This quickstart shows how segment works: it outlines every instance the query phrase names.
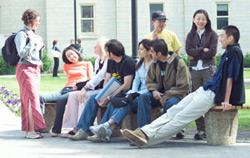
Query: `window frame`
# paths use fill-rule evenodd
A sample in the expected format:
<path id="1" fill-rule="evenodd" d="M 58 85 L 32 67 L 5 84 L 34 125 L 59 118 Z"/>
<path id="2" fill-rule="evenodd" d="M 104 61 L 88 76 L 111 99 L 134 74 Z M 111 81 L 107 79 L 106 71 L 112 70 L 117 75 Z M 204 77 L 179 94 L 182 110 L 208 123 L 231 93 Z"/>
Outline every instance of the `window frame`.
<path id="1" fill-rule="evenodd" d="M 150 6 L 152 5 L 159 4 L 157 5 L 162 5 L 162 9 L 164 10 L 162 10 L 165 14 L 165 3 L 163 2 L 155 2 L 157 3 L 151 2 L 153 3 L 150 2 L 148 6 L 149 10 L 149 19 L 150 20 L 149 27 L 150 32 L 154 31 L 152 30 L 151 29 L 152 21 L 151 17 L 152 19 L 152 14 L 150 14 L 151 13 Z"/>
<path id="2" fill-rule="evenodd" d="M 79 22 L 78 26 L 80 27 L 78 27 L 81 39 L 82 38 L 95 38 L 96 36 L 96 5 L 93 3 L 90 3 L 86 4 L 79 4 Z M 82 32 L 82 21 L 85 20 L 93 20 L 93 27 L 94 31 L 92 32 Z M 84 7 L 85 6 L 91 6 L 93 9 L 93 17 L 91 18 L 82 18 L 82 7 Z"/>
<path id="3" fill-rule="evenodd" d="M 216 5 L 216 28 L 219 32 L 220 31 L 223 29 L 219 29 L 218 26 L 218 21 L 217 23 L 218 19 L 223 18 L 227 18 L 228 20 L 228 24 L 229 26 L 231 22 L 230 19 L 231 15 L 230 14 L 230 2 L 217 2 Z M 226 16 L 218 16 L 218 12 L 217 14 L 218 10 L 218 5 L 220 4 L 227 5 L 228 6 L 228 10 L 226 11 L 228 11 L 228 15 Z"/>

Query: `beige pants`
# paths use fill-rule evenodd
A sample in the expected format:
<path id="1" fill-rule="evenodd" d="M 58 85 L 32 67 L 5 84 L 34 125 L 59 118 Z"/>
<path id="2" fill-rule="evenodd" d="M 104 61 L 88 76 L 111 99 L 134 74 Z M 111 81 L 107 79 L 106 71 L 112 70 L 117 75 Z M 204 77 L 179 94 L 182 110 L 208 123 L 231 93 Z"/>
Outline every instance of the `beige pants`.
<path id="1" fill-rule="evenodd" d="M 99 90 L 90 90 L 86 92 L 86 96 L 85 97 L 83 103 L 79 103 L 78 98 L 78 94 L 82 91 L 77 91 L 71 92 L 70 91 L 69 96 L 66 106 L 67 104 L 63 118 L 63 123 L 62 128 L 72 128 L 76 127 L 76 126 L 87 103 L 90 97 L 94 95 L 95 94 L 99 93 L 101 89 L 97 89 Z"/>
<path id="2" fill-rule="evenodd" d="M 210 108 L 214 106 L 214 101 L 215 93 L 210 90 L 204 90 L 202 86 L 196 91 L 192 93 L 191 93 L 183 99 L 177 104 L 171 107 L 167 112 L 157 119 L 150 124 L 143 127 L 141 129 L 148 137 L 149 138 L 148 143 L 148 145 L 151 145 L 160 143 L 171 137 L 182 129 L 184 128 L 190 123 L 198 118 L 202 115 L 206 113 Z"/>

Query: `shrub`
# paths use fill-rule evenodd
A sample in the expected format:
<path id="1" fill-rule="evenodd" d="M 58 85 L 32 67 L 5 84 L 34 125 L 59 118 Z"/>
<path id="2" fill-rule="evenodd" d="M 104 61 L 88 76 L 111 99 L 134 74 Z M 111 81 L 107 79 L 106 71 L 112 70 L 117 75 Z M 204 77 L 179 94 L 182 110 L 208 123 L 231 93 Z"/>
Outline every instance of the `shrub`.
<path id="1" fill-rule="evenodd" d="M 82 59 L 85 61 L 90 61 L 93 65 L 94 67 L 95 63 L 96 57 L 90 57 Z"/>
<path id="2" fill-rule="evenodd" d="M 0 75 L 11 75 L 15 74 L 15 71 L 16 67 L 8 66 L 4 60 L 2 56 L 0 56 L 0 66 L 1 64 L 0 69 Z"/>
<path id="3" fill-rule="evenodd" d="M 250 54 L 248 52 L 244 57 L 244 67 L 245 67 L 249 68 L 250 66 Z"/>
<path id="4" fill-rule="evenodd" d="M 44 49 L 43 54 L 43 64 L 41 68 L 41 72 L 45 72 L 49 70 L 51 68 L 52 64 L 52 60 L 48 57 L 48 54 Z"/>

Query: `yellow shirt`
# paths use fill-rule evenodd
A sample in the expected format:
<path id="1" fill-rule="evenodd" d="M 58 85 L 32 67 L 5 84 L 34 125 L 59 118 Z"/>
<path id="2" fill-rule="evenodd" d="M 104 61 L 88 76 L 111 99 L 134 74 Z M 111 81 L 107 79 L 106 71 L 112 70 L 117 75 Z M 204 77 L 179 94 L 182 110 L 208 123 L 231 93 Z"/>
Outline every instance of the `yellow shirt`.
<path id="1" fill-rule="evenodd" d="M 163 39 L 166 43 L 168 48 L 168 52 L 169 51 L 175 52 L 182 47 L 182 46 L 175 33 L 171 31 L 167 30 L 164 29 L 163 31 L 157 34 L 157 35 L 159 39 Z M 148 34 L 143 38 L 148 39 L 152 40 L 153 36 L 153 32 L 152 32 Z"/>

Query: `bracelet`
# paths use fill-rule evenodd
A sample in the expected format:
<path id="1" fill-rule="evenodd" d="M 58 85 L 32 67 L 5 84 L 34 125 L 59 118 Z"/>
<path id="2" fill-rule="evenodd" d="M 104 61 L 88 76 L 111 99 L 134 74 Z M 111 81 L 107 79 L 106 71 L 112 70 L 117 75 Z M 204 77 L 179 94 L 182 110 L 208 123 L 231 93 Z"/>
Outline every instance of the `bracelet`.
<path id="1" fill-rule="evenodd" d="M 110 102 L 110 97 L 108 96 L 107 97 L 107 98 Z"/>
<path id="2" fill-rule="evenodd" d="M 86 92 L 89 88 L 86 86 L 82 87 L 85 89 Z"/>

